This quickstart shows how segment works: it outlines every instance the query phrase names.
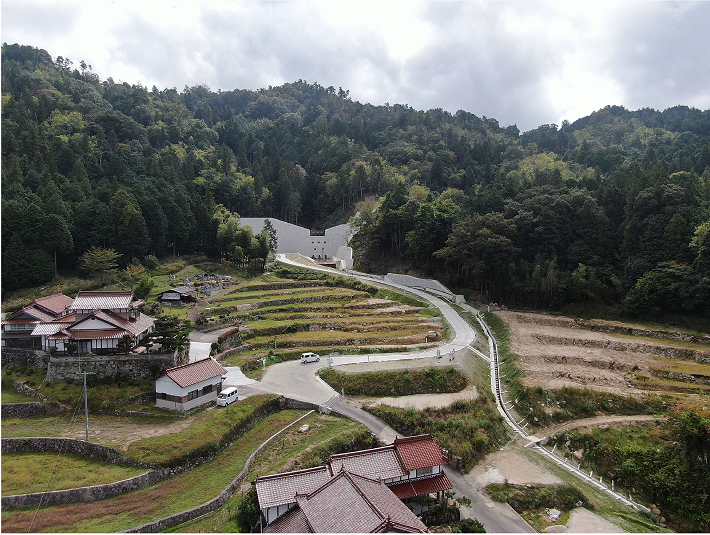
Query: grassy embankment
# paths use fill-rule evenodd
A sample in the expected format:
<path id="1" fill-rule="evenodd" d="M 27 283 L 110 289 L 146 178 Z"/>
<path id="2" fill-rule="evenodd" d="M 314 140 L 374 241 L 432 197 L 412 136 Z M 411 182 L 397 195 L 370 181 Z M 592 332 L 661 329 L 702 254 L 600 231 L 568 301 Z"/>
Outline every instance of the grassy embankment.
<path id="1" fill-rule="evenodd" d="M 262 442 L 289 423 L 302 415 L 303 411 L 282 411 L 261 421 L 214 460 L 152 487 L 93 504 L 72 504 L 41 509 L 32 524 L 33 511 L 3 512 L 3 529 L 13 531 L 26 531 L 31 524 L 33 531 L 74 532 L 78 531 L 107 532 L 123 530 L 199 505 L 218 495 L 240 471 L 248 457 Z M 250 472 L 249 481 L 259 474 L 268 474 L 320 465 L 331 454 L 374 446 L 369 432 L 361 425 L 346 419 L 316 414 L 303 421 L 310 426 L 306 433 L 294 429 L 280 438 L 258 457 Z M 235 493 L 222 508 L 206 516 L 174 529 L 180 532 L 204 531 L 204 526 L 214 525 L 213 530 L 227 532 L 236 530 L 239 520 L 235 517 L 236 507 L 241 499 L 241 493 Z M 66 515 L 73 515 L 77 522 L 71 522 Z"/>
<path id="2" fill-rule="evenodd" d="M 2 457 L 2 496 L 62 490 L 111 483 L 134 477 L 146 471 L 146 469 L 131 466 L 109 465 L 71 454 L 45 453 L 5 453 Z"/>

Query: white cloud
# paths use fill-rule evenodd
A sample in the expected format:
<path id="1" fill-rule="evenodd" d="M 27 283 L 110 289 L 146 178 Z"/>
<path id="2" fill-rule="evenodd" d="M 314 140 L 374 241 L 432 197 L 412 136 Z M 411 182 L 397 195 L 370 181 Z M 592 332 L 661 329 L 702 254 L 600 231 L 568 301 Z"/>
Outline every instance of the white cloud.
<path id="1" fill-rule="evenodd" d="M 566 118 L 572 120 L 609 104 L 662 108 L 681 103 L 704 108 L 710 106 L 710 2 L 422 2 L 351 0 L 336 2 L 326 0 L 281 2 L 81 0 L 2 0 L 2 41 L 33 45 L 76 61 L 84 59 L 103 78 L 176 88 L 204 83 L 215 90 L 254 89 L 302 79 L 351 90 L 352 99 L 381 104 L 385 102 L 407 104 L 419 109 L 440 107 L 452 112 L 460 109 L 498 119 L 502 125 L 516 123 L 523 130 Z"/>

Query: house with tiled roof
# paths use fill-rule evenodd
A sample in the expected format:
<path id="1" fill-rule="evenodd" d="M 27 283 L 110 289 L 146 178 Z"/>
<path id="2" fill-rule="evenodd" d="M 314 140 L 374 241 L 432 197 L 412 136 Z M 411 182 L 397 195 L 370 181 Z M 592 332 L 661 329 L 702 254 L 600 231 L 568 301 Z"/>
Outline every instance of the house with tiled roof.
<path id="1" fill-rule="evenodd" d="M 411 509 L 418 513 L 422 510 L 415 497 L 432 494 L 440 497 L 444 491 L 452 489 L 452 485 L 441 467 L 450 461 L 442 452 L 430 433 L 413 437 L 397 438 L 392 445 L 330 456 L 326 465 L 315 469 L 258 477 L 255 482 L 263 523 L 267 528 L 264 532 L 321 532 L 325 526 L 314 520 L 317 491 L 324 488 L 334 479 L 345 473 L 358 492 L 371 490 L 380 502 L 387 496 L 385 503 L 395 501 L 416 519 Z M 396 517 L 390 516 L 390 524 L 380 524 L 368 521 L 368 529 L 351 525 L 345 516 L 351 507 L 351 503 L 334 495 L 328 510 L 338 509 L 333 515 L 342 522 L 336 529 L 325 529 L 329 532 L 374 532 L 378 530 L 403 531 L 419 531 L 418 525 L 410 520 L 399 525 Z M 372 504 L 373 497 L 366 493 L 361 496 L 365 503 Z M 378 483 L 376 489 L 367 481 Z M 380 513 L 385 510 L 376 508 Z"/>
<path id="2" fill-rule="evenodd" d="M 197 291 L 195 288 L 188 286 L 182 286 L 170 289 L 161 293 L 159 299 L 162 304 L 170 306 L 179 306 L 189 302 L 196 302 Z"/>
<path id="3" fill-rule="evenodd" d="M 11 314 L 8 318 L 2 321 L 2 346 L 32 349 L 42 349 L 42 340 L 40 336 L 32 333 L 39 323 L 55 321 L 68 313 L 67 308 L 72 304 L 73 299 L 61 293 L 35 299 L 32 303 Z"/>
<path id="4" fill-rule="evenodd" d="M 157 379 L 155 388 L 156 396 L 156 407 L 180 412 L 184 412 L 211 401 L 215 400 L 222 387 L 222 377 L 228 372 L 213 357 L 208 358 L 180 366 L 168 369 L 165 374 Z"/>
<path id="5" fill-rule="evenodd" d="M 133 291 L 80 291 L 68 305 L 62 315 L 39 322 L 34 325 L 31 335 L 39 339 L 41 349 L 48 351 L 52 350 L 58 354 L 76 353 L 80 355 L 116 353 L 119 349 L 119 340 L 129 335 L 132 347 L 137 346 L 143 338 L 153 330 L 155 318 L 141 313 L 138 308 L 144 301 L 134 299 Z"/>
<path id="6" fill-rule="evenodd" d="M 267 525 L 297 505 L 296 494 L 307 494 L 319 488 L 331 479 L 331 474 L 328 466 L 319 466 L 319 467 L 272 475 L 259 477 L 256 487 L 257 495 L 264 521 Z"/>
<path id="7" fill-rule="evenodd" d="M 382 480 L 368 478 L 342 470 L 324 484 L 311 492 L 296 495 L 297 505 L 278 518 L 264 529 L 264 533 L 364 533 L 403 532 L 417 533 L 428 532 L 427 527 L 399 500 L 392 493 Z"/>

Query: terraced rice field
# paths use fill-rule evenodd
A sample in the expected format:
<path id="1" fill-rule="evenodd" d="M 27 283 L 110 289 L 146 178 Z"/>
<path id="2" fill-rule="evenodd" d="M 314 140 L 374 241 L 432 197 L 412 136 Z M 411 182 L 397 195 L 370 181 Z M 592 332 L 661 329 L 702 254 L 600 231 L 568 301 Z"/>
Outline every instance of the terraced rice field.
<path id="1" fill-rule="evenodd" d="M 325 281 L 316 280 L 308 281 L 283 279 L 273 275 L 266 275 L 250 281 L 241 281 L 231 289 L 210 299 L 208 303 L 201 307 L 203 318 L 220 327 L 231 325 L 238 328 L 218 350 L 220 359 L 234 365 L 241 365 L 267 355 L 286 360 L 299 357 L 301 352 L 314 351 L 323 355 L 338 351 L 358 352 L 402 351 L 403 349 L 433 347 L 444 339 L 444 325 L 436 310 L 420 306 L 414 306 L 378 296 L 377 289 L 371 288 L 367 291 L 337 286 Z M 437 333 L 436 337 L 431 336 L 432 331 Z"/>

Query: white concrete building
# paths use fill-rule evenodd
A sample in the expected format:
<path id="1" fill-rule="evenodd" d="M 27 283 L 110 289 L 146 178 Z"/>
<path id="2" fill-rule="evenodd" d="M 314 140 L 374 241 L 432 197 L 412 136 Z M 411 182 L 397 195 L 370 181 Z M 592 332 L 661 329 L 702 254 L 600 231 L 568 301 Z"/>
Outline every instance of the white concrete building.
<path id="1" fill-rule="evenodd" d="M 348 242 L 354 233 L 349 223 L 339 225 L 325 230 L 324 234 L 314 234 L 308 229 L 273 218 L 240 218 L 241 225 L 251 227 L 256 235 L 263 230 L 265 220 L 269 219 L 273 226 L 277 236 L 277 253 L 299 253 L 315 260 L 321 260 L 337 258 L 339 249 L 343 247 L 347 248 Z M 350 248 L 350 261 L 348 266 L 347 259 L 343 259 L 343 266 L 347 269 L 352 268 L 352 251 Z"/>

